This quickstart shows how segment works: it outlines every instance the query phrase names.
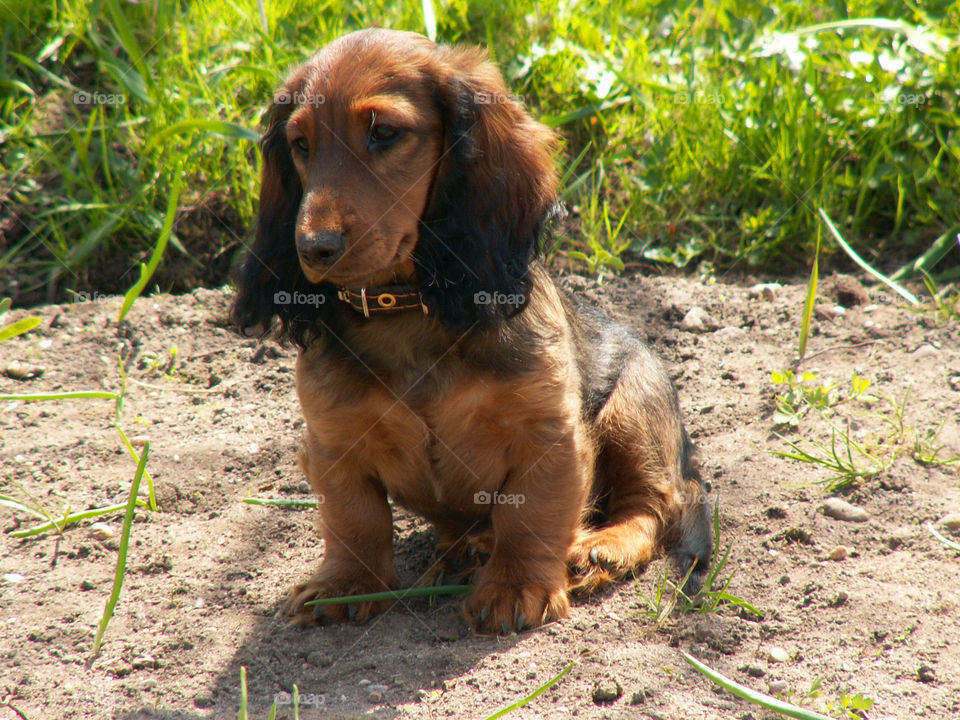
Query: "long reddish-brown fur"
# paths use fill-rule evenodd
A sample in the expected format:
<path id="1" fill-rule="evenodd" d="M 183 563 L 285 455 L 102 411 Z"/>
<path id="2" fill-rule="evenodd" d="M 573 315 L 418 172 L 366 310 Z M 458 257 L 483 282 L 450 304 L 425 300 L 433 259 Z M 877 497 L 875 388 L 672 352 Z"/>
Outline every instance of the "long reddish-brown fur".
<path id="1" fill-rule="evenodd" d="M 480 49 L 441 47 L 413 33 L 371 29 L 346 36 L 327 46 L 292 73 L 272 104 L 262 145 L 264 166 L 256 241 L 243 268 L 233 316 L 242 329 L 266 332 L 279 316 L 279 335 L 298 344 L 297 390 L 307 424 L 300 461 L 318 497 L 325 554 L 314 576 L 292 589 L 286 611 L 302 621 L 351 618 L 360 621 L 388 606 L 383 602 L 305 607 L 313 599 L 394 589 L 391 499 L 434 523 L 443 568 L 461 567 L 473 548 L 474 589 L 465 611 L 480 631 L 509 632 L 567 615 L 569 590 L 590 591 L 640 568 L 666 550 L 676 558 L 691 591 L 696 591 L 708 567 L 711 540 L 705 496 L 671 383 L 660 362 L 634 333 L 560 291 L 537 260 L 541 237 L 556 207 L 555 134 L 529 116 Z M 419 297 L 419 307 L 366 316 L 337 293 L 380 290 L 397 285 Z"/>

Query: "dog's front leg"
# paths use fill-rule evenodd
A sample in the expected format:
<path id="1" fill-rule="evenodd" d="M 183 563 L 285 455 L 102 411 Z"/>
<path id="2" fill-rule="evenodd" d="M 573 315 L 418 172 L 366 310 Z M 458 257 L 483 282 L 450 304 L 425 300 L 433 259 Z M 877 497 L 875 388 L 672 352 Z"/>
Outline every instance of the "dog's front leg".
<path id="1" fill-rule="evenodd" d="M 535 627 L 568 614 L 566 556 L 575 532 L 589 483 L 591 463 L 587 461 L 586 439 L 581 427 L 565 430 L 555 443 L 546 447 L 531 447 L 526 454 L 527 461 L 519 464 L 510 474 L 500 491 L 489 496 L 494 540 L 493 553 L 476 577 L 476 589 L 465 605 L 468 616 L 479 631 L 504 633 Z"/>
<path id="2" fill-rule="evenodd" d="M 397 580 L 393 564 L 392 515 L 384 488 L 373 479 L 356 472 L 348 456 L 333 461 L 308 433 L 304 449 L 300 453 L 301 464 L 318 498 L 321 530 L 325 545 L 324 556 L 315 574 L 306 582 L 294 586 L 289 595 L 286 611 L 301 623 L 350 620 L 361 622 L 386 609 L 390 601 L 310 606 L 304 604 L 311 600 L 379 592 L 394 589 Z"/>

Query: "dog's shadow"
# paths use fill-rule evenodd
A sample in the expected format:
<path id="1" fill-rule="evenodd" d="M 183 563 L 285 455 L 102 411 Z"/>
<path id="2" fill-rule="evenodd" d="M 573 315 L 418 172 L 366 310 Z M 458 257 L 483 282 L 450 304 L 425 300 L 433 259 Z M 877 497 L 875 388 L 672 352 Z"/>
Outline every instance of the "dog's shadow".
<path id="1" fill-rule="evenodd" d="M 471 672 L 485 655 L 506 650 L 528 634 L 499 637 L 474 634 L 461 612 L 463 595 L 398 600 L 389 611 L 363 624 L 335 624 L 318 627 L 295 627 L 276 614 L 288 588 L 274 585 L 272 605 L 242 609 L 247 600 L 241 596 L 233 610 L 259 615 L 252 628 L 237 637 L 236 651 L 199 694 L 180 688 L 182 696 L 190 695 L 196 710 L 144 707 L 119 716 L 128 720 L 150 717 L 181 720 L 205 718 L 237 718 L 240 705 L 241 668 L 246 668 L 247 704 L 250 720 L 266 719 L 274 702 L 277 707 L 276 718 L 294 718 L 293 688 L 298 687 L 300 718 L 354 718 L 374 712 L 378 718 L 399 717 L 402 704 L 432 701 L 460 676 Z M 210 605 L 224 604 L 223 588 L 238 576 L 251 576 L 249 569 L 261 556 L 268 565 L 271 559 L 293 555 L 284 562 L 291 571 L 282 580 L 290 585 L 307 577 L 317 559 L 315 548 L 288 546 L 290 521 L 275 512 L 242 524 L 243 536 L 235 554 L 205 580 Z M 435 558 L 433 530 L 428 524 L 401 510 L 395 510 L 395 565 L 403 587 L 429 576 Z M 514 691 L 506 692 L 504 705 L 521 698 L 530 690 L 519 682 Z M 310 523 L 304 515 L 299 522 L 306 532 Z"/>

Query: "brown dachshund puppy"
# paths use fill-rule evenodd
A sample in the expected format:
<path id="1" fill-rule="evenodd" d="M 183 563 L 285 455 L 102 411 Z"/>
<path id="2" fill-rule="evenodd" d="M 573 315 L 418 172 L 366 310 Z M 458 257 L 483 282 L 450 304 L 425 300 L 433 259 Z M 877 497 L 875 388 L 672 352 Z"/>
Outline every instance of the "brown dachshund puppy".
<path id="1" fill-rule="evenodd" d="M 386 603 L 305 607 L 313 599 L 394 589 L 392 513 L 388 497 L 434 524 L 443 560 L 454 561 L 481 547 L 467 612 L 478 630 L 507 633 L 567 615 L 569 589 L 591 590 L 640 568 L 666 550 L 675 557 L 690 593 L 698 591 L 710 562 L 711 538 L 708 507 L 673 387 L 660 362 L 635 334 L 558 290 L 538 260 L 542 233 L 557 207 L 553 133 L 526 114 L 481 49 L 439 46 L 417 34 L 378 29 L 356 32 L 331 43 L 294 71 L 274 100 L 262 146 L 264 166 L 256 240 L 243 267 L 232 317 L 243 330 L 265 332 L 279 316 L 279 334 L 298 345 L 297 390 L 306 421 L 301 464 L 319 498 L 325 553 L 315 575 L 292 590 L 286 611 L 304 622 L 367 617 L 386 608 Z"/>

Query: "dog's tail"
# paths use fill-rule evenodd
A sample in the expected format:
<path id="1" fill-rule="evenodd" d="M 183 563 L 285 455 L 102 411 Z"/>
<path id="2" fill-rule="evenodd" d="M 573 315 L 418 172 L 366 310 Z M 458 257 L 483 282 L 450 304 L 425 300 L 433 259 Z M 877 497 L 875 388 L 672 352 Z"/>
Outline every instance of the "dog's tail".
<path id="1" fill-rule="evenodd" d="M 685 431 L 681 456 L 681 465 L 683 504 L 678 540 L 669 551 L 677 566 L 681 578 L 687 578 L 682 590 L 689 597 L 693 597 L 701 590 L 709 569 L 712 555 L 713 537 L 711 517 L 712 506 L 708 498 L 708 490 L 702 479 L 695 446 Z"/>

